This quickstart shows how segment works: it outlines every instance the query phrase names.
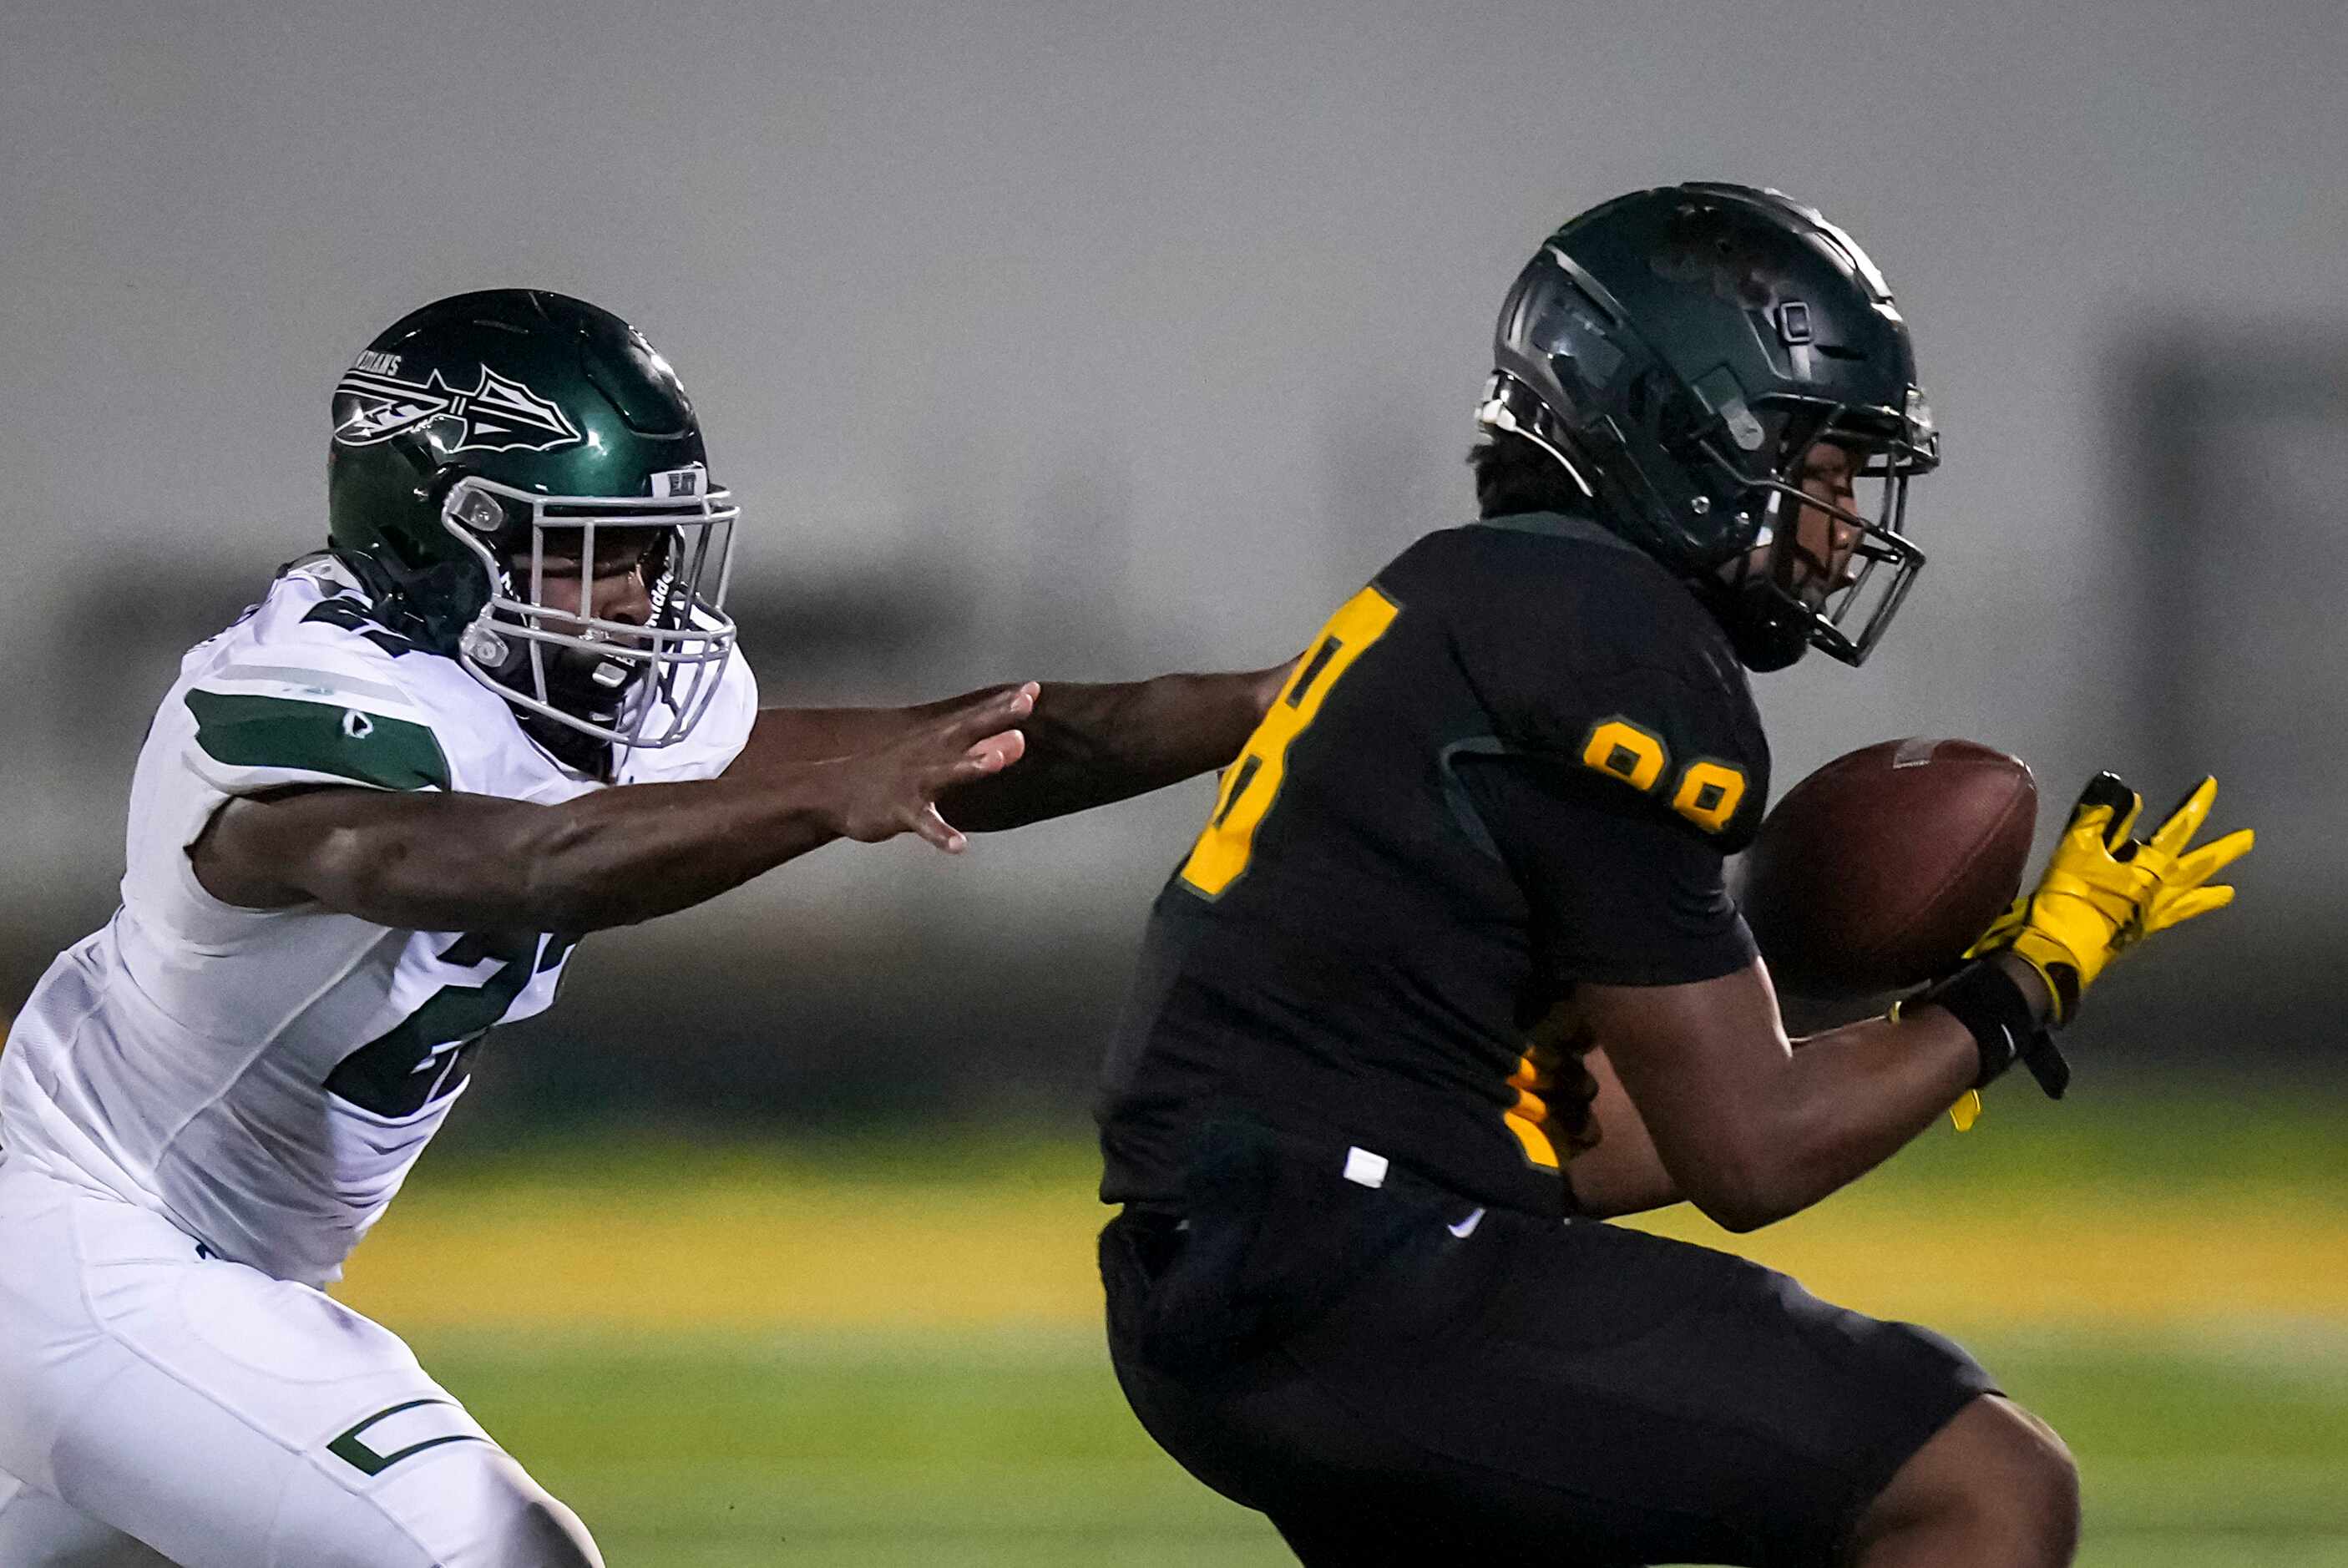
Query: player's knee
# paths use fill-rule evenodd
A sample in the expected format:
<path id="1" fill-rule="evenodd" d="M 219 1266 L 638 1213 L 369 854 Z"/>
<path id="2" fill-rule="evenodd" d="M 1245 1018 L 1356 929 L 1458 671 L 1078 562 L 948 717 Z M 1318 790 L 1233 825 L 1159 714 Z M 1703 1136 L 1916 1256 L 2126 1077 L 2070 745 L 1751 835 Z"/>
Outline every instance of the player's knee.
<path id="1" fill-rule="evenodd" d="M 2080 1532 L 2081 1507 L 2079 1478 L 2075 1458 L 2058 1435 L 2045 1422 L 2018 1406 L 1999 1401 L 2010 1432 L 2004 1445 L 2009 1470 L 2004 1489 L 2017 1519 L 2025 1525 L 2026 1538 L 2051 1563 L 2067 1564 L 2075 1550 Z"/>
<path id="2" fill-rule="evenodd" d="M 1988 1396 L 1975 1400 L 1905 1464 L 1861 1521 L 1857 1562 L 1867 1563 L 1871 1545 L 1926 1539 L 1961 1542 L 1980 1559 L 2029 1568 L 2059 1568 L 2072 1560 L 2080 1531 L 2080 1495 L 2076 1466 L 2067 1448 L 2046 1423 L 2004 1398 Z"/>

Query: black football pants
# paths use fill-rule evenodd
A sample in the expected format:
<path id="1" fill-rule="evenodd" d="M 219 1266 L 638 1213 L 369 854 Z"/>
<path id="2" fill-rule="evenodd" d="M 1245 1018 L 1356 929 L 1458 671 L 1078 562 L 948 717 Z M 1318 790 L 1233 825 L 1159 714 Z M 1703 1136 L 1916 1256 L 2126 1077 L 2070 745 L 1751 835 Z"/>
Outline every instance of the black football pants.
<path id="1" fill-rule="evenodd" d="M 1606 1224 L 1480 1209 L 1401 1172 L 1375 1191 L 1341 1179 L 1342 1153 L 1264 1138 L 1183 1209 L 1120 1213 L 1100 1237 L 1111 1356 L 1130 1404 L 1158 1442 L 1210 1488 L 1268 1514 L 1310 1568 L 1686 1563 L 1825 1566 L 1837 1561 L 1860 1512 L 1910 1456 L 1992 1381 L 1958 1346 L 1923 1329 L 1873 1319 L 1822 1303 L 1788 1278 L 1735 1257 Z"/>

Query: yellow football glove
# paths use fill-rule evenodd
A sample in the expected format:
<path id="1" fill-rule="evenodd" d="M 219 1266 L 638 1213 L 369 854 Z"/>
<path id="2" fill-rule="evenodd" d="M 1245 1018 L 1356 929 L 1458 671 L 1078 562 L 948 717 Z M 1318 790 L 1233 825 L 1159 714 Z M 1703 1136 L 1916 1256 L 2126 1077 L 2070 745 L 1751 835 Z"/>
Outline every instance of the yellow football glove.
<path id="1" fill-rule="evenodd" d="M 2075 1017 L 2081 996 L 2119 953 L 2148 935 L 2223 906 L 2232 900 L 2234 888 L 2208 881 L 2250 851 L 2255 841 L 2251 830 L 2240 830 L 2197 849 L 2188 849 L 2208 817 L 2217 791 L 2214 778 L 2205 778 L 2147 841 L 2129 838 L 2141 809 L 2141 797 L 2116 777 L 2104 772 L 2088 783 L 2036 887 L 2018 899 L 1968 951 L 1971 957 L 2009 949 L 2030 964 L 2046 983 L 2054 1003 L 2054 1024 L 2060 1026 Z"/>

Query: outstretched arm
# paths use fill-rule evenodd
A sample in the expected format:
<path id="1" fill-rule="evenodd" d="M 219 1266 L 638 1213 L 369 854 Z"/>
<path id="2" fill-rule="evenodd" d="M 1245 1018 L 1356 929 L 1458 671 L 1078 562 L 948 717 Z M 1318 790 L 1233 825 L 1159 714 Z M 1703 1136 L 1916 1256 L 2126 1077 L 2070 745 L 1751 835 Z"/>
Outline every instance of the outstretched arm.
<path id="1" fill-rule="evenodd" d="M 1001 830 L 1127 799 L 1229 764 L 1247 740 L 1292 668 L 1292 661 L 1262 670 L 1209 675 L 1175 674 L 1137 682 L 1099 684 L 1058 682 L 1044 685 L 1022 726 L 1027 748 L 1018 769 L 951 786 L 939 803 L 953 822 L 972 831 Z M 879 743 L 950 707 L 987 694 L 981 692 L 937 703 L 898 708 L 767 709 L 760 713 L 749 744 L 729 772 L 756 775 Z"/>
<path id="2" fill-rule="evenodd" d="M 1292 668 L 1292 661 L 1265 669 L 1234 674 L 1168 675 L 1138 683 L 1045 685 L 1024 727 L 1029 747 L 1020 769 L 956 784 L 941 800 L 958 823 L 974 831 L 1001 830 L 1138 796 L 1230 764 L 1247 742 Z"/>
<path id="3" fill-rule="evenodd" d="M 552 806 L 465 793 L 396 793 L 331 787 L 237 798 L 221 807 L 189 851 L 198 882 L 217 899 L 246 908 L 278 908 L 310 903 L 399 930 L 588 932 L 642 921 L 696 904 L 840 836 L 872 842 L 911 830 L 949 852 L 962 848 L 962 835 L 939 816 L 934 802 L 952 785 L 987 776 L 1016 760 L 1032 688 L 1017 687 L 961 700 L 900 729 L 892 740 L 842 756 L 709 780 L 614 787 Z"/>

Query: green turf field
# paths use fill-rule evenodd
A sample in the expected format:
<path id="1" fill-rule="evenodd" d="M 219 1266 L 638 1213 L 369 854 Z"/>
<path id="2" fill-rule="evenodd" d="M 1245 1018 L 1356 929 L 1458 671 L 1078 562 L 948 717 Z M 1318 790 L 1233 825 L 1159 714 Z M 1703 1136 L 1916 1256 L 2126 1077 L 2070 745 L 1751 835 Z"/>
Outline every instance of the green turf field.
<path id="1" fill-rule="evenodd" d="M 775 1562 L 854 1565 L 1270 1565 L 1292 1562 L 1260 1520 L 1199 1488 L 1156 1451 L 1125 1410 L 1089 1333 L 1014 1330 L 990 1336 L 955 1333 L 712 1337 L 635 1343 L 602 1336 L 530 1343 L 453 1330 L 418 1338 L 427 1363 L 594 1528 L 615 1568 L 705 1568 Z M 2223 1342 L 1972 1336 L 1973 1347 L 2067 1434 L 2082 1456 L 2090 1509 L 2090 1545 L 2081 1561 L 2103 1568 L 2307 1568 L 2348 1563 L 2348 1347 L 2341 1339 Z"/>
<path id="2" fill-rule="evenodd" d="M 1121 1405 L 1092 1326 L 1090 1158 L 1079 1141 L 994 1136 L 756 1145 L 552 1145 L 427 1165 L 355 1265 L 344 1296 L 407 1334 L 429 1366 L 594 1527 L 616 1568 L 713 1568 L 721 1564 L 1276 1564 L 1289 1560 L 1261 1521 L 1200 1489 L 1157 1452 Z M 1973 1135 L 1934 1134 L 1868 1185 L 1739 1244 L 1852 1304 L 1921 1318 L 1953 1331 L 2073 1442 L 2086 1478 L 2090 1541 L 2082 1561 L 2100 1568 L 2348 1568 L 2348 1112 L 2323 1095 L 2219 1111 L 2183 1098 L 2059 1109 L 2008 1095 Z M 1721 1243 L 1699 1220 L 1670 1215 L 1663 1228 Z"/>

